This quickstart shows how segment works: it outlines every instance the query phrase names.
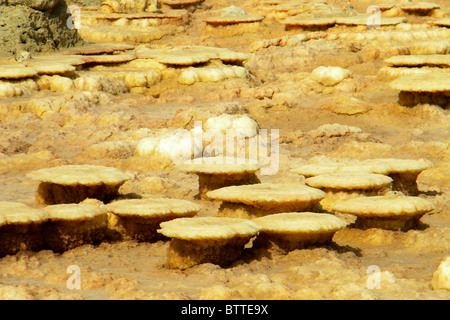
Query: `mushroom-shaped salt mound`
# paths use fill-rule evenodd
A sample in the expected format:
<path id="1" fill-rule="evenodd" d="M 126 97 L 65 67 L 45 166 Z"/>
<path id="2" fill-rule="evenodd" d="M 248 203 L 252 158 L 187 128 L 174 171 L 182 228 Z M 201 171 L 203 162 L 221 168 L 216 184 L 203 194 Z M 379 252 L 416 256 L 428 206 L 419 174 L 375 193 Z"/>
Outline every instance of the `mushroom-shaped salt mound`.
<path id="1" fill-rule="evenodd" d="M 253 221 L 260 225 L 262 228 L 257 238 L 253 244 L 254 247 L 260 247 L 271 248 L 272 246 L 286 252 L 307 247 L 313 245 L 317 245 L 331 242 L 333 236 L 335 232 L 345 227 L 347 223 L 339 218 L 331 214 L 306 212 L 289 212 L 270 215 L 253 219 Z"/>
<path id="2" fill-rule="evenodd" d="M 158 0 L 141 1 L 123 0 L 103 0 L 99 9 L 100 12 L 107 13 L 133 12 L 150 12 L 154 11 L 159 10 L 160 4 Z"/>
<path id="3" fill-rule="evenodd" d="M 204 19 L 204 22 L 213 26 L 228 25 L 243 23 L 249 23 L 258 22 L 264 19 L 264 17 L 259 15 L 255 16 L 251 16 L 247 15 L 245 11 L 241 8 L 232 5 L 232 6 L 227 7 L 222 10 L 222 14 L 219 16 L 215 16 Z"/>
<path id="4" fill-rule="evenodd" d="M 37 205 L 46 205 L 70 203 L 78 203 L 88 198 L 93 198 L 104 202 L 108 202 L 117 196 L 119 187 L 126 181 L 131 179 L 130 175 L 115 168 L 92 165 L 67 165 L 42 169 L 26 174 L 30 179 L 40 181 L 36 194 L 36 201 Z"/>
<path id="5" fill-rule="evenodd" d="M 198 5 L 205 1 L 206 0 L 161 0 L 161 3 L 170 7 L 173 9 L 179 9 L 194 6 Z"/>
<path id="6" fill-rule="evenodd" d="M 167 255 L 167 266 L 170 268 L 185 269 L 203 263 L 212 263 L 222 266 L 227 266 L 241 256 L 247 243 L 259 232 L 262 227 L 250 220 L 246 219 L 242 219 L 219 217 L 200 217 L 198 218 L 183 218 L 161 223 L 161 229 L 157 231 L 167 237 L 172 238 Z"/>
<path id="7" fill-rule="evenodd" d="M 410 14 L 426 15 L 427 14 L 432 10 L 438 9 L 441 7 L 440 6 L 434 3 L 424 2 L 407 2 L 403 3 L 400 3 L 399 6 L 401 10 L 409 13 Z"/>
<path id="8" fill-rule="evenodd" d="M 385 59 L 386 63 L 392 66 L 403 66 L 414 67 L 422 66 L 445 67 L 450 67 L 450 55 L 434 54 L 432 55 L 401 55 L 395 56 Z"/>
<path id="9" fill-rule="evenodd" d="M 326 29 L 335 25 L 336 19 L 331 17 L 327 17 L 301 18 L 296 17 L 294 18 L 289 18 L 279 22 L 284 25 L 287 30 L 294 28 L 300 28 L 306 30 L 321 30 Z"/>
<path id="10" fill-rule="evenodd" d="M 160 223 L 178 218 L 195 216 L 202 207 L 197 204 L 186 200 L 163 198 L 151 198 L 147 199 L 128 199 L 115 201 L 105 206 L 109 214 L 108 229 L 108 236 L 112 238 L 117 238 L 125 240 L 134 240 L 152 242 L 166 239 L 156 231 L 160 228 Z"/>
<path id="11" fill-rule="evenodd" d="M 427 103 L 440 105 L 444 108 L 448 108 L 450 105 L 450 73 L 424 73 L 422 74 L 415 74 L 408 76 L 400 77 L 390 82 L 390 86 L 394 89 L 400 91 L 399 96 L 399 104 L 406 106 L 413 106 L 422 103 Z"/>
<path id="12" fill-rule="evenodd" d="M 334 162 L 332 163 L 306 164 L 291 170 L 292 173 L 302 175 L 306 177 L 311 177 L 320 175 L 324 174 L 345 173 L 368 173 L 381 174 L 386 175 L 390 173 L 390 166 L 386 164 L 378 163 L 372 163 L 346 162 Z"/>
<path id="13" fill-rule="evenodd" d="M 433 204 L 426 200 L 418 197 L 414 197 L 399 195 L 385 195 L 387 196 L 361 197 L 346 200 L 335 203 L 331 210 L 336 213 L 349 214 L 357 217 L 355 221 L 354 226 L 361 229 L 376 228 L 391 230 L 398 230 L 405 231 L 417 227 L 420 219 L 423 215 L 433 210 L 434 208 Z"/>
<path id="14" fill-rule="evenodd" d="M 49 221 L 44 228 L 44 239 L 45 247 L 56 252 L 63 252 L 84 244 L 94 244 L 104 239 L 108 223 L 106 211 L 98 205 L 80 203 L 82 204 L 62 204 L 46 206 L 43 210 L 47 212 L 49 217 Z"/>
<path id="15" fill-rule="evenodd" d="M 378 159 L 370 159 L 362 161 L 367 164 L 380 164 L 389 166 L 390 169 L 388 175 L 393 179 L 392 188 L 393 191 L 399 191 L 406 195 L 415 196 L 419 194 L 417 183 L 417 179 L 420 173 L 427 169 L 431 167 L 431 162 L 427 160 L 423 159 L 416 160 L 414 159 L 381 158 L 380 158 Z"/>
<path id="16" fill-rule="evenodd" d="M 392 179 L 386 175 L 367 173 L 335 173 L 333 174 L 325 174 L 312 177 L 306 179 L 305 183 L 312 187 L 321 189 L 325 191 L 326 195 L 320 202 L 323 209 L 329 211 L 334 204 L 338 201 L 363 196 L 374 196 L 382 194 L 391 189 Z"/>
<path id="17" fill-rule="evenodd" d="M 20 203 L 5 201 L 0 201 L 0 257 L 6 255 L 11 255 L 21 251 L 34 251 L 43 249 L 44 243 L 42 233 L 44 224 L 48 219 L 48 214 L 42 210 L 29 207 L 24 204 Z"/>
<path id="18" fill-rule="evenodd" d="M 260 165 L 257 163 L 249 163 L 244 159 L 229 157 L 205 157 L 207 158 L 196 159 L 192 161 L 176 166 L 177 169 L 190 173 L 194 173 L 198 176 L 199 190 L 198 196 L 202 199 L 208 199 L 206 193 L 210 191 L 225 187 L 237 185 L 244 185 L 260 183 L 260 181 L 255 172 L 260 169 Z"/>
<path id="19" fill-rule="evenodd" d="M 254 218 L 276 213 L 286 212 L 307 211 L 312 211 L 319 210 L 317 203 L 325 197 L 325 193 L 318 189 L 309 187 L 302 184 L 288 184 L 260 183 L 260 184 L 233 186 L 221 188 L 207 193 L 207 197 L 217 200 L 223 201 L 218 211 L 218 215 L 239 218 Z"/>

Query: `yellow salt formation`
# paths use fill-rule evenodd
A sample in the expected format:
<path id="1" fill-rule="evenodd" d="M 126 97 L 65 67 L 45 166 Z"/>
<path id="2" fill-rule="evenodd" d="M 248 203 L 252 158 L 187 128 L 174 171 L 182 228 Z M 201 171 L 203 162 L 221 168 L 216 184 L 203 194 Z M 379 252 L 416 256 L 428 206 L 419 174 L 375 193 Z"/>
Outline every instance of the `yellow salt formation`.
<path id="1" fill-rule="evenodd" d="M 27 177 L 33 180 L 40 182 L 36 194 L 36 204 L 42 206 L 46 205 L 70 203 L 78 203 L 88 198 L 92 198 L 100 200 L 104 202 L 108 202 L 118 195 L 118 190 L 123 183 L 132 178 L 130 174 L 125 173 L 115 168 L 102 166 L 90 165 L 67 165 L 41 169 L 28 173 Z"/>
<path id="2" fill-rule="evenodd" d="M 381 174 L 386 175 L 390 173 L 390 168 L 387 164 L 379 163 L 362 163 L 359 161 L 338 161 L 340 162 L 320 163 L 313 163 L 307 164 L 291 169 L 292 173 L 305 176 L 307 178 L 324 174 L 345 173 L 368 173 Z"/>
<path id="3" fill-rule="evenodd" d="M 45 247 L 56 252 L 63 252 L 85 244 L 96 244 L 103 240 L 106 234 L 107 224 L 108 221 L 106 212 L 101 206 L 84 203 L 78 204 L 66 204 L 50 205 L 43 208 L 50 218 L 44 229 L 44 237 Z"/>
<path id="4" fill-rule="evenodd" d="M 258 184 L 224 187 L 207 193 L 207 197 L 222 202 L 218 212 L 218 216 L 224 216 L 240 218 L 254 218 L 276 213 L 289 212 L 304 211 L 321 210 L 317 206 L 320 200 L 325 197 L 325 193 L 318 189 L 307 186 L 303 184 L 297 184 L 293 183 L 289 184 L 263 183 Z"/>
<path id="5" fill-rule="evenodd" d="M 48 214 L 42 210 L 29 207 L 22 203 L 6 201 L 0 201 L 0 257 L 7 255 L 13 255 L 20 251 L 33 251 L 42 250 L 44 247 L 43 231 L 44 225 L 48 219 Z"/>
<path id="6" fill-rule="evenodd" d="M 194 173 L 198 176 L 199 192 L 198 196 L 202 199 L 208 199 L 206 193 L 210 191 L 229 186 L 238 185 L 243 185 L 261 183 L 255 172 L 260 169 L 260 165 L 257 163 L 250 163 L 245 159 L 241 159 L 229 157 L 212 157 L 195 160 L 182 164 L 176 166 L 177 169 L 190 173 Z"/>
<path id="7" fill-rule="evenodd" d="M 336 19 L 332 17 L 311 17 L 307 18 L 292 17 L 279 22 L 284 25 L 287 30 L 295 28 L 299 28 L 304 30 L 313 31 L 326 29 L 332 27 L 336 24 Z"/>
<path id="8" fill-rule="evenodd" d="M 329 211 L 337 201 L 363 196 L 373 196 L 383 194 L 391 189 L 392 179 L 388 176 L 380 174 L 356 172 L 352 173 L 340 172 L 342 173 L 326 174 L 319 175 L 305 179 L 305 182 L 309 186 L 320 189 L 326 192 L 326 196 L 320 202 L 323 209 Z"/>
<path id="9" fill-rule="evenodd" d="M 183 218 L 177 219 L 167 222 L 161 223 L 161 228 L 158 232 L 171 239 L 169 248 L 167 254 L 167 268 L 186 269 L 199 264 L 206 263 L 212 263 L 223 267 L 228 265 L 239 258 L 243 253 L 245 246 L 253 237 L 257 235 L 262 227 L 248 219 L 242 219 L 219 217 L 197 217 L 192 218 Z"/>
<path id="10" fill-rule="evenodd" d="M 258 22 L 264 19 L 264 16 L 254 15 L 256 16 L 247 15 L 245 11 L 241 8 L 234 6 L 230 6 L 223 9 L 220 16 L 214 16 L 204 19 L 205 23 L 215 26 L 224 26 L 236 24 Z"/>
<path id="11" fill-rule="evenodd" d="M 448 255 L 440 264 L 437 269 L 433 274 L 431 284 L 434 290 L 446 290 L 450 291 L 450 258 Z"/>
<path id="12" fill-rule="evenodd" d="M 422 103 L 427 103 L 440 105 L 444 108 L 448 108 L 450 105 L 450 73 L 427 73 L 423 74 L 417 74 L 398 78 L 389 83 L 393 89 L 400 91 L 399 96 L 399 104 L 407 106 L 413 106 Z"/>
<path id="13" fill-rule="evenodd" d="M 331 209 L 332 212 L 356 216 L 354 226 L 361 229 L 378 228 L 389 230 L 398 230 L 405 231 L 417 227 L 422 216 L 427 213 L 431 212 L 435 208 L 432 203 L 424 199 L 417 197 L 406 196 L 394 194 L 384 196 L 364 197 L 359 197 L 343 201 L 336 202 Z"/>
<path id="14" fill-rule="evenodd" d="M 384 165 L 389 167 L 389 171 L 388 175 L 393 179 L 392 186 L 392 191 L 399 191 L 406 195 L 413 196 L 417 196 L 419 192 L 417 184 L 417 179 L 420 173 L 426 170 L 432 166 L 432 162 L 425 159 L 409 159 L 387 158 L 379 158 L 375 159 L 369 159 L 362 161 L 364 164 L 375 165 Z"/>
<path id="15" fill-rule="evenodd" d="M 450 60 L 448 55 L 442 54 L 412 54 L 410 55 L 400 55 L 391 57 L 385 60 L 387 65 L 380 69 L 378 75 L 383 80 L 391 81 L 398 78 L 405 77 L 417 74 L 432 73 L 432 74 L 441 73 L 450 73 Z"/>
<path id="16" fill-rule="evenodd" d="M 262 226 L 260 233 L 254 243 L 254 247 L 258 246 L 265 247 L 275 246 L 285 252 L 303 248 L 313 245 L 319 245 L 331 242 L 334 233 L 345 227 L 347 223 L 332 214 L 305 212 L 291 212 L 289 213 L 279 213 L 253 219 L 253 221 Z"/>
<path id="17" fill-rule="evenodd" d="M 108 237 L 113 239 L 134 240 L 152 242 L 165 239 L 162 235 L 157 232 L 162 222 L 185 217 L 194 217 L 202 207 L 194 202 L 179 199 L 159 198 L 144 198 L 142 199 L 132 199 L 118 200 L 106 205 L 106 209 L 109 215 L 108 226 Z"/>

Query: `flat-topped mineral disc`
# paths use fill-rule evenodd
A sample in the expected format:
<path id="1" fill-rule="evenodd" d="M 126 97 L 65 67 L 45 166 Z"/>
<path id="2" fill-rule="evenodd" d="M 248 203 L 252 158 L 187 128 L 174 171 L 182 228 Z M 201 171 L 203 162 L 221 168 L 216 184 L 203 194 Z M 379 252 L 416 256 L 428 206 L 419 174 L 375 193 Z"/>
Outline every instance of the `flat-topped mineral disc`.
<path id="1" fill-rule="evenodd" d="M 434 55 L 404 55 L 394 56 L 384 60 L 386 63 L 392 66 L 406 66 L 410 67 L 423 66 L 435 66 L 450 67 L 450 55 L 444 55 L 436 54 Z"/>
<path id="2" fill-rule="evenodd" d="M 161 229 L 158 231 L 168 237 L 186 240 L 205 240 L 228 239 L 235 237 L 243 237 L 254 236 L 262 228 L 257 224 L 251 220 L 222 217 L 200 217 L 196 218 L 183 218 L 177 219 L 167 222 L 161 223 Z"/>
<path id="3" fill-rule="evenodd" d="M 95 165 L 66 165 L 49 168 L 40 169 L 29 173 L 26 176 L 33 180 L 63 185 L 83 185 L 114 184 L 122 183 L 131 179 L 130 175 L 112 167 L 99 166 Z"/>
<path id="4" fill-rule="evenodd" d="M 29 78 L 38 75 L 38 71 L 36 69 L 20 64 L 11 64 L 9 65 L 0 65 L 0 79 L 18 79 Z"/>
<path id="5" fill-rule="evenodd" d="M 408 76 L 398 78 L 389 83 L 392 88 L 396 90 L 411 92 L 443 92 L 450 91 L 450 73 L 426 73 L 424 74 L 419 74 Z"/>
<path id="6" fill-rule="evenodd" d="M 397 195 L 388 195 L 384 196 L 364 197 L 355 198 L 338 202 L 333 205 L 331 211 L 338 213 L 348 214 L 356 216 L 355 227 L 363 229 L 372 228 L 378 228 L 390 230 L 400 230 L 405 231 L 418 226 L 421 217 L 434 209 L 434 205 L 430 202 L 424 199 L 416 197 Z"/>

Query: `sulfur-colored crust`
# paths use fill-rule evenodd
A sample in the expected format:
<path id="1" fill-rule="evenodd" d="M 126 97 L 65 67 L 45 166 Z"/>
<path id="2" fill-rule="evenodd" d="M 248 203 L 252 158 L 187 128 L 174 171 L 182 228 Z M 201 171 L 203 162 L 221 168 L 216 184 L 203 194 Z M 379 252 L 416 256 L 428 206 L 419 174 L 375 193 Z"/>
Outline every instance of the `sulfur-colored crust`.
<path id="1" fill-rule="evenodd" d="M 434 210 L 434 205 L 430 202 L 424 199 L 418 197 L 391 195 L 379 196 L 364 198 L 356 198 L 336 203 L 332 208 L 332 211 L 337 213 L 350 214 L 356 216 L 355 227 L 364 229 L 371 228 L 379 228 L 391 230 L 399 230 L 406 231 L 417 226 L 421 217 L 425 214 Z"/>
<path id="2" fill-rule="evenodd" d="M 123 240 L 134 240 L 150 242 L 161 240 L 166 240 L 168 238 L 157 232 L 161 223 L 175 219 L 185 217 L 194 217 L 202 207 L 198 204 L 186 200 L 159 198 L 153 199 L 137 199 L 121 200 L 110 203 L 105 207 L 109 214 L 108 225 L 108 237 L 114 240 L 122 239 Z"/>
<path id="3" fill-rule="evenodd" d="M 50 168 L 46 168 L 31 172 L 27 174 L 27 177 L 33 180 L 38 181 L 62 185 L 72 185 L 76 186 L 78 185 L 91 186 L 103 184 L 110 185 L 115 185 L 131 179 L 130 175 L 112 167 L 99 166 L 93 165 L 67 165 L 63 166 L 59 166 Z"/>
<path id="4" fill-rule="evenodd" d="M 107 215 L 105 210 L 99 206 L 88 204 L 62 204 L 58 205 L 52 205 L 48 206 L 43 209 L 49 214 L 49 222 L 44 225 L 44 239 L 45 247 L 56 252 L 63 252 L 85 244 L 94 244 L 99 242 L 105 238 L 107 226 Z"/>
<path id="5" fill-rule="evenodd" d="M 360 172 L 369 173 L 381 174 L 385 175 L 390 173 L 390 166 L 386 164 L 380 163 L 361 163 L 354 161 L 356 162 L 339 162 L 335 163 L 313 164 L 308 164 L 295 168 L 291 170 L 292 173 L 302 175 L 306 177 L 311 177 L 320 175 L 324 174 L 341 173 L 343 172 L 348 173 L 356 173 Z"/>
<path id="6" fill-rule="evenodd" d="M 208 192 L 207 197 L 220 201 L 238 203 L 247 205 L 264 210 L 273 210 L 285 206 L 291 207 L 302 206 L 308 206 L 318 202 L 325 197 L 325 193 L 318 189 L 309 187 L 302 184 L 285 184 L 263 183 L 258 184 L 227 187 Z"/>
<path id="7" fill-rule="evenodd" d="M 380 189 L 384 188 L 388 186 L 392 183 L 392 179 L 387 176 L 379 174 L 363 173 L 337 173 L 333 174 L 325 174 L 312 177 L 306 179 L 305 182 L 308 185 L 315 188 L 328 189 L 344 190 L 367 189 Z"/>
<path id="8" fill-rule="evenodd" d="M 394 80 L 389 84 L 393 89 L 402 91 L 411 92 L 446 92 L 450 91 L 450 73 L 426 73 L 422 74 L 417 74 L 409 76 L 401 77 Z"/>
<path id="9" fill-rule="evenodd" d="M 42 234 L 42 229 L 44 224 L 48 219 L 48 215 L 42 210 L 32 208 L 20 203 L 6 202 L 2 202 L 0 205 L 0 229 L 0 256 L 15 254 L 20 251 L 35 251 L 43 249 L 44 245 Z"/>

